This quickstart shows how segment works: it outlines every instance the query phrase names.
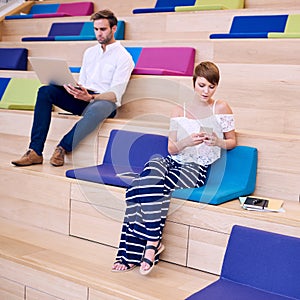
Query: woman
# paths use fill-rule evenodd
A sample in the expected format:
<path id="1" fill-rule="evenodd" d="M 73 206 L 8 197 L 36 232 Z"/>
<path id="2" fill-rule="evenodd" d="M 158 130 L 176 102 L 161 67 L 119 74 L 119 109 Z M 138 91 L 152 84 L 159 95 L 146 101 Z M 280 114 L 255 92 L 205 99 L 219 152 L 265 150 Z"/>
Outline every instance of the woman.
<path id="1" fill-rule="evenodd" d="M 147 163 L 139 177 L 135 178 L 126 192 L 126 201 L 127 205 L 118 252 L 112 270 L 120 272 L 129 271 L 139 265 L 141 275 L 149 274 L 159 259 L 159 254 L 164 250 L 164 246 L 161 242 L 162 234 L 166 219 L 172 191 L 181 188 L 202 187 L 206 181 L 206 174 L 208 166 L 220 157 L 221 148 L 230 150 L 236 146 L 236 138 L 232 110 L 225 101 L 217 101 L 212 98 L 218 86 L 219 80 L 219 69 L 213 62 L 203 62 L 196 66 L 193 78 L 194 91 L 196 96 L 189 102 L 175 108 L 171 115 L 168 145 L 169 156 L 151 160 Z M 209 107 L 210 117 L 206 114 Z"/>

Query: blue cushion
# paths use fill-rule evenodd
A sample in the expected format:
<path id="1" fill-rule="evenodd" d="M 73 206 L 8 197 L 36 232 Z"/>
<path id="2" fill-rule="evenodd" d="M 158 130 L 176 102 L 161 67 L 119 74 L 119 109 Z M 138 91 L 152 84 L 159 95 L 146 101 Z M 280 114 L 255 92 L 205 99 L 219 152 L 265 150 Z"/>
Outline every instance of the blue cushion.
<path id="1" fill-rule="evenodd" d="M 284 31 L 288 15 L 287 14 L 283 15 L 268 15 L 246 16 L 236 16 L 234 17 L 230 31 L 230 33 L 242 33 L 263 32 L 267 32 L 271 31 L 278 32 Z"/>
<path id="2" fill-rule="evenodd" d="M 52 24 L 48 34 L 48 36 L 42 37 L 23 37 L 21 41 L 69 41 L 92 40 L 96 40 L 94 31 L 93 22 L 58 22 Z M 125 23 L 123 20 L 119 20 L 118 23 L 117 30 L 115 33 L 115 39 L 120 40 L 124 39 L 125 31 Z"/>
<path id="3" fill-rule="evenodd" d="M 196 0 L 157 0 L 155 7 L 151 8 L 137 8 L 133 10 L 134 15 L 135 14 L 142 13 L 149 13 L 168 12 L 174 12 L 176 6 L 185 6 L 194 5 Z"/>
<path id="4" fill-rule="evenodd" d="M 27 70 L 28 50 L 29 49 L 23 48 L 0 48 L 0 69 L 5 70 L 20 70 L 25 71 Z"/>
<path id="5" fill-rule="evenodd" d="M 95 35 L 88 35 L 84 36 L 78 35 L 79 36 L 75 35 L 72 35 L 68 36 L 56 36 L 52 38 L 56 41 L 82 41 L 86 40 L 90 41 L 92 40 L 96 40 L 96 39 Z"/>
<path id="6" fill-rule="evenodd" d="M 287 21 L 288 15 L 284 14 L 285 15 L 267 15 L 245 16 L 234 16 L 231 27 L 229 33 L 223 33 L 211 34 L 210 37 L 211 39 L 224 38 L 268 38 L 268 32 L 284 32 L 285 26 Z"/>
<path id="7" fill-rule="evenodd" d="M 37 14 L 52 13 L 56 13 L 60 4 L 56 3 L 54 4 L 34 4 L 31 8 L 29 13 L 32 14 Z"/>
<path id="8" fill-rule="evenodd" d="M 31 14 L 22 15 L 24 14 L 20 15 L 13 15 L 5 16 L 5 20 L 14 19 L 32 19 L 33 17 L 33 15 Z"/>
<path id="9" fill-rule="evenodd" d="M 54 13 L 56 13 L 60 4 L 34 4 L 31 8 L 29 13 L 28 14 L 16 15 L 5 16 L 5 19 L 30 19 L 34 17 L 34 14 Z"/>
<path id="10" fill-rule="evenodd" d="M 2 97 L 10 81 L 10 78 L 0 78 L 0 102 L 2 99 Z"/>
<path id="11" fill-rule="evenodd" d="M 233 300 L 231 299 L 261 300 L 300 299 L 300 260 L 299 256 L 300 250 L 300 238 L 255 229 L 237 225 L 234 225 L 232 229 L 223 262 L 221 275 L 219 280 L 186 299 L 192 300 L 199 299 L 203 300 L 218 299 Z"/>
<path id="12" fill-rule="evenodd" d="M 65 173 L 67 177 L 80 179 L 82 180 L 115 185 L 125 187 L 130 184 L 131 180 L 127 178 L 116 176 L 116 174 L 131 171 L 138 173 L 142 171 L 145 163 L 154 157 L 160 156 L 164 157 L 168 155 L 167 147 L 168 141 L 168 137 L 154 134 L 147 134 L 122 130 L 112 130 L 108 142 L 102 164 L 100 165 L 69 170 Z"/>
<path id="13" fill-rule="evenodd" d="M 124 40 L 125 38 L 125 22 L 123 20 L 119 20 L 117 24 L 117 30 L 114 35 L 114 36 L 116 40 Z"/>
<path id="14" fill-rule="evenodd" d="M 143 47 L 125 47 L 125 48 L 131 55 L 135 64 L 135 66 L 137 62 L 139 57 L 140 57 L 141 52 Z"/>
<path id="15" fill-rule="evenodd" d="M 252 194 L 254 192 L 256 183 L 257 163 L 257 149 L 252 147 L 244 146 L 236 146 L 234 149 L 222 152 L 221 158 L 211 165 L 206 185 L 199 188 L 193 188 L 181 189 L 174 191 L 172 195 L 174 198 L 178 198 L 216 205 L 235 199 L 241 196 Z"/>
<path id="16" fill-rule="evenodd" d="M 231 33 L 225 34 L 227 33 L 221 34 L 212 34 L 210 35 L 210 39 L 232 39 L 249 38 L 267 38 L 268 36 L 268 32 L 254 32 L 252 33 Z"/>
<path id="17" fill-rule="evenodd" d="M 69 67 L 70 71 L 73 73 L 80 73 L 80 71 L 81 67 Z"/>

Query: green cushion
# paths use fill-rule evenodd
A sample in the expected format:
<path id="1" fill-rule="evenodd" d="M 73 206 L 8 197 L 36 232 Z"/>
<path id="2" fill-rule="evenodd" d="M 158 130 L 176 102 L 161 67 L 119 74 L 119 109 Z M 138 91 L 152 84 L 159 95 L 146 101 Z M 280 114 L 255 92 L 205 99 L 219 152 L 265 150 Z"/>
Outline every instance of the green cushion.
<path id="1" fill-rule="evenodd" d="M 287 21 L 284 33 L 299 33 L 300 31 L 300 14 L 297 14 L 293 15 L 289 15 Z"/>
<path id="2" fill-rule="evenodd" d="M 12 78 L 7 86 L 0 103 L 0 109 L 8 109 L 29 110 L 34 110 L 38 88 L 42 85 L 38 79 L 24 78 Z"/>
<path id="3" fill-rule="evenodd" d="M 293 15 L 289 15 L 286 24 L 285 29 L 283 33 L 275 32 L 269 32 L 268 34 L 268 38 L 300 38 L 300 14 L 295 14 Z"/>
<path id="4" fill-rule="evenodd" d="M 285 33 L 273 32 L 269 32 L 268 34 L 268 38 L 300 38 L 300 32 Z"/>
<path id="5" fill-rule="evenodd" d="M 212 10 L 233 9 L 240 9 L 244 8 L 244 0 L 196 0 L 194 6 L 179 6 L 175 7 L 175 11 L 177 12 L 184 11 L 191 11 L 208 10 Z"/>
<path id="6" fill-rule="evenodd" d="M 201 5 L 199 6 L 183 6 L 175 7 L 175 12 L 193 11 L 210 10 L 222 10 L 227 8 L 221 5 Z"/>

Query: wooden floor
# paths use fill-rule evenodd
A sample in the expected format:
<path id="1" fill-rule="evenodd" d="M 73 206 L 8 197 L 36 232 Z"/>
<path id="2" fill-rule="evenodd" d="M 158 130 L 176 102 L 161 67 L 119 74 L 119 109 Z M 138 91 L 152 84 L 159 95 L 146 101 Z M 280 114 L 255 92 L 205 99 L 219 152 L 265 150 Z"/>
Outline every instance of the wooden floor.
<path id="1" fill-rule="evenodd" d="M 11 296 L 18 293 L 23 294 L 24 290 L 29 297 L 25 299 L 46 299 L 41 290 L 46 290 L 50 300 L 50 294 L 55 299 L 85 300 L 104 299 L 147 299 L 152 300 L 156 299 L 163 300 L 176 299 L 181 300 L 217 279 L 217 276 L 167 263 L 162 261 L 158 264 L 150 275 L 146 278 L 139 274 L 138 269 L 123 274 L 111 272 L 111 267 L 114 260 L 116 249 L 96 243 L 88 243 L 84 240 L 18 224 L 4 219 L 0 219 L 1 269 L 0 292 L 0 298 L 4 300 L 13 299 L 24 299 Z M 41 293 L 39 297 L 35 298 L 31 295 Z"/>

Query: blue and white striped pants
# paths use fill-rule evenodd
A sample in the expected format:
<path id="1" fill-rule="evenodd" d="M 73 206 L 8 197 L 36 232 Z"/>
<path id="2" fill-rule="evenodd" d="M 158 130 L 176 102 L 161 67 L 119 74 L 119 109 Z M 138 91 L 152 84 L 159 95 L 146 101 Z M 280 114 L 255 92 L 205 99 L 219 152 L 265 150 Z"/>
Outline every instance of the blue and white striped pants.
<path id="1" fill-rule="evenodd" d="M 142 258 L 147 241 L 160 241 L 167 216 L 172 192 L 176 189 L 199 187 L 205 185 L 207 168 L 194 163 L 179 164 L 169 156 L 165 158 L 159 158 L 151 160 L 146 164 L 140 176 L 134 179 L 126 192 L 126 202 L 127 206 L 124 219 L 118 252 L 116 257 L 116 261 L 139 265 Z"/>

